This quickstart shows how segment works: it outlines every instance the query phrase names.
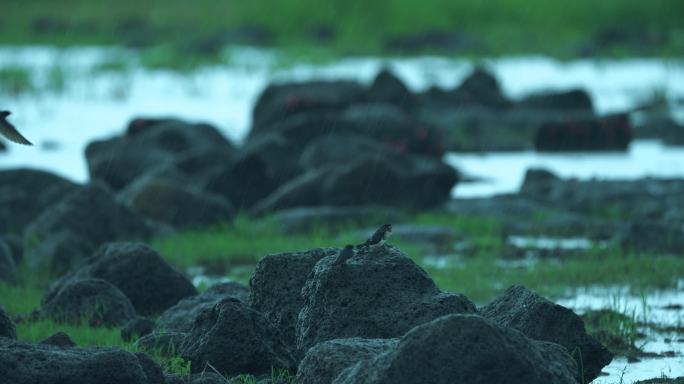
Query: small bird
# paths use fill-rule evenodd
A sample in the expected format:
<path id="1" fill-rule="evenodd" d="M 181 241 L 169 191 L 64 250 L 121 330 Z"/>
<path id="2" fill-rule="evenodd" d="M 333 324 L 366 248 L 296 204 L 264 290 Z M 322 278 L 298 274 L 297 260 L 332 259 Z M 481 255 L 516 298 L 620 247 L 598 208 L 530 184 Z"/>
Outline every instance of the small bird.
<path id="1" fill-rule="evenodd" d="M 8 139 L 16 143 L 26 145 L 32 145 L 32 143 L 30 142 L 19 133 L 13 125 L 6 120 L 7 116 L 11 114 L 9 111 L 0 111 L 0 133 Z"/>
<path id="2" fill-rule="evenodd" d="M 392 224 L 385 224 L 378 228 L 372 236 L 363 243 L 356 246 L 357 248 L 368 247 L 374 249 L 379 247 L 383 245 L 388 240 L 392 233 Z"/>
<path id="3" fill-rule="evenodd" d="M 339 253 L 336 259 L 334 260 L 333 265 L 335 266 L 344 265 L 347 260 L 354 256 L 355 252 L 354 251 L 354 246 L 352 245 L 346 245 Z"/>

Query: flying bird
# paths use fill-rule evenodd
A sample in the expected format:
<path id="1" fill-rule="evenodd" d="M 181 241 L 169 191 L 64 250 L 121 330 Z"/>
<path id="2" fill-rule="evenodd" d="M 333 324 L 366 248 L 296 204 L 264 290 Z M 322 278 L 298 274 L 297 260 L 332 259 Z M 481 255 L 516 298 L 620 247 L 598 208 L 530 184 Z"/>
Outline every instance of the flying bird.
<path id="1" fill-rule="evenodd" d="M 9 111 L 0 111 L 0 133 L 8 139 L 16 143 L 26 145 L 32 145 L 32 143 L 30 142 L 18 132 L 14 126 L 5 119 L 11 114 Z"/>
<path id="2" fill-rule="evenodd" d="M 354 251 L 354 246 L 352 245 L 346 245 L 339 253 L 336 259 L 334 260 L 333 265 L 336 266 L 340 265 L 344 265 L 346 261 L 350 258 L 354 256 L 355 252 Z"/>
<path id="3" fill-rule="evenodd" d="M 358 245 L 357 244 L 357 248 L 368 247 L 372 249 L 376 248 L 381 246 L 388 240 L 392 233 L 392 224 L 383 224 L 380 228 L 376 230 L 374 234 L 363 243 Z"/>

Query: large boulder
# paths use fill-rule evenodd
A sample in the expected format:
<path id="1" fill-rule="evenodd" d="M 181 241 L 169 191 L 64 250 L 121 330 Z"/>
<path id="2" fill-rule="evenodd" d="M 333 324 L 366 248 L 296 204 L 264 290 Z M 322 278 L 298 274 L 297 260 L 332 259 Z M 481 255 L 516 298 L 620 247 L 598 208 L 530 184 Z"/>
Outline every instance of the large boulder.
<path id="1" fill-rule="evenodd" d="M 582 114 L 589 116 L 593 115 L 594 111 L 593 103 L 589 94 L 583 89 L 572 89 L 564 91 L 550 91 L 532 94 L 526 96 L 518 102 L 517 107 L 525 109 L 539 110 L 545 112 L 550 111 L 563 111 L 567 113 Z"/>
<path id="2" fill-rule="evenodd" d="M 576 364 L 563 348 L 555 344 L 531 340 L 515 330 L 500 326 L 489 320 L 473 315 L 448 315 L 416 327 L 403 336 L 396 347 L 362 360 L 343 371 L 332 383 L 339 384 L 414 384 L 422 383 L 449 384 L 459 382 L 474 384 L 507 383 L 544 384 L 578 384 L 575 378 Z"/>
<path id="3" fill-rule="evenodd" d="M 7 313 L 6 313 L 4 309 L 0 304 L 0 338 L 3 337 L 7 338 L 16 339 L 16 329 L 14 324 Z"/>
<path id="4" fill-rule="evenodd" d="M 144 221 L 127 208 L 117 203 L 113 194 L 107 187 L 99 183 L 92 183 L 76 190 L 69 194 L 46 210 L 26 228 L 24 235 L 29 244 L 42 241 L 51 235 L 64 231 L 73 233 L 96 245 L 121 239 L 129 239 L 144 238 L 150 235 L 150 229 Z"/>
<path id="5" fill-rule="evenodd" d="M 128 143 L 149 148 L 155 148 L 175 154 L 179 154 L 198 149 L 220 149 L 229 152 L 234 149 L 232 143 L 224 137 L 216 127 L 205 123 L 190 123 L 175 119 L 167 118 L 143 118 L 136 118 L 129 123 L 124 137 Z"/>
<path id="6" fill-rule="evenodd" d="M 145 244 L 139 243 L 109 243 L 100 247 L 85 265 L 71 274 L 64 276 L 54 284 L 46 296 L 48 300 L 65 284 L 74 279 L 87 277 L 105 280 L 117 287 L 128 297 L 138 313 L 142 315 L 150 315 L 159 314 L 185 297 L 196 295 L 197 291 L 190 281 L 172 267 L 155 251 Z"/>
<path id="7" fill-rule="evenodd" d="M 250 292 L 249 303 L 252 308 L 260 312 L 274 325 L 279 329 L 285 342 L 290 345 L 295 343 L 295 328 L 299 312 L 304 302 L 301 291 L 315 264 L 321 259 L 327 256 L 337 255 L 338 250 L 331 248 L 317 248 L 308 251 L 292 253 L 285 253 L 269 255 L 259 260 L 250 280 Z"/>
<path id="8" fill-rule="evenodd" d="M 149 360 L 143 363 L 138 356 L 119 348 L 64 348 L 57 346 L 41 344 L 30 344 L 13 340 L 0 338 L 0 375 L 6 383 L 19 384 L 50 384 L 69 383 L 92 384 L 165 384 L 154 377 L 148 377 L 144 368 L 143 364 L 150 364 Z"/>
<path id="9" fill-rule="evenodd" d="M 224 300 L 201 312 L 194 322 L 193 327 L 181 347 L 180 352 L 181 356 L 191 362 L 193 372 L 200 372 L 204 370 L 208 363 L 221 373 L 230 375 L 245 374 L 259 374 L 268 373 L 282 369 L 292 369 L 296 366 L 296 362 L 290 349 L 283 341 L 278 330 L 261 314 L 250 308 L 239 300 L 230 298 Z"/>
<path id="10" fill-rule="evenodd" d="M 42 315 L 59 322 L 67 322 L 73 324 L 79 324 L 86 323 L 91 326 L 105 326 L 110 327 L 123 325 L 135 318 L 136 313 L 130 301 L 117 287 L 102 279 L 73 279 L 60 287 L 59 291 L 44 298 L 41 310 Z"/>
<path id="11" fill-rule="evenodd" d="M 474 106 L 492 108 L 505 108 L 510 105 L 510 101 L 504 96 L 497 78 L 485 68 L 481 67 L 477 67 L 469 74 L 464 79 L 460 85 L 453 90 L 448 92 L 448 98 L 453 104 L 453 106 L 468 107 Z"/>
<path id="12" fill-rule="evenodd" d="M 76 184 L 56 175 L 42 171 L 23 168 L 19 169 L 5 170 L 0 171 L 0 233 L 5 234 L 9 233 L 22 234 L 26 226 L 30 223 L 44 210 L 51 205 L 60 200 L 63 196 L 77 188 Z"/>
<path id="13" fill-rule="evenodd" d="M 298 347 L 302 352 L 320 342 L 340 338 L 358 337 L 371 338 L 389 338 L 401 336 L 413 327 L 450 313 L 476 313 L 476 308 L 466 297 L 460 294 L 441 292 L 427 273 L 402 252 L 392 246 L 384 246 L 374 250 L 362 249 L 341 266 L 333 265 L 337 256 L 323 258 L 315 266 L 302 290 L 304 303 L 299 313 L 296 330 Z"/>
<path id="14" fill-rule="evenodd" d="M 587 334 L 582 319 L 569 309 L 556 304 L 521 286 L 511 286 L 503 294 L 484 307 L 479 310 L 481 314 L 502 326 L 516 329 L 532 339 L 552 342 L 563 346 L 578 361 L 579 367 L 585 369 L 583 373 L 578 372 L 576 376 L 589 382 L 598 377 L 602 368 L 611 362 L 613 355 L 595 339 Z"/>
<path id="15" fill-rule="evenodd" d="M 415 97 L 404 83 L 392 72 L 388 68 L 383 68 L 376 76 L 373 81 L 367 92 L 367 96 L 371 101 L 389 103 L 396 105 L 403 108 L 411 107 L 415 101 Z"/>
<path id="16" fill-rule="evenodd" d="M 119 194 L 119 200 L 134 212 L 143 217 L 167 224 L 179 229 L 190 229 L 204 227 L 231 220 L 234 214 L 234 210 L 230 202 L 221 196 L 204 192 L 194 186 L 175 183 L 171 181 L 158 178 L 143 176 L 128 186 Z"/>
<path id="17" fill-rule="evenodd" d="M 539 151 L 569 151 L 592 150 L 626 150 L 632 138 L 632 131 L 627 114 L 617 114 L 598 118 L 590 117 L 567 118 L 543 123 L 540 125 L 534 138 L 534 146 Z"/>
<path id="18" fill-rule="evenodd" d="M 191 330 L 195 320 L 200 313 L 206 309 L 212 308 L 216 304 L 221 301 L 228 298 L 234 298 L 244 302 L 248 301 L 249 292 L 249 288 L 241 284 L 233 282 L 227 282 L 214 285 L 201 294 L 183 299 L 173 306 L 164 311 L 157 321 L 156 329 L 161 332 L 188 332 Z"/>
<path id="19" fill-rule="evenodd" d="M 10 246 L 0 239 L 0 282 L 8 283 L 12 283 L 16 282 L 17 278 L 17 274 L 15 262 L 13 256 Z"/>
<path id="20" fill-rule="evenodd" d="M 320 343 L 309 349 L 304 358 L 299 365 L 296 377 L 296 382 L 300 384 L 331 384 L 338 375 L 345 369 L 353 365 L 362 360 L 375 358 L 378 355 L 396 347 L 399 341 L 398 339 L 375 339 L 350 338 L 346 339 L 336 339 Z"/>

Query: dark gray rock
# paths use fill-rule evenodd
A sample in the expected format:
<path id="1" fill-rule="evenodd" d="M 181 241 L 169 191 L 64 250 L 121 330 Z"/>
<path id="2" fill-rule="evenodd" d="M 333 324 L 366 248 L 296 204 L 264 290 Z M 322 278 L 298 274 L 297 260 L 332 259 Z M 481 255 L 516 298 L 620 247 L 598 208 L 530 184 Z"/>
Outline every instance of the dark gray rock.
<path id="1" fill-rule="evenodd" d="M 684 247 L 684 228 L 681 224 L 677 226 L 666 225 L 658 222 L 634 221 L 626 225 L 621 231 L 620 236 L 621 245 L 625 250 L 646 253 L 658 253 L 665 254 L 680 255 Z"/>
<path id="2" fill-rule="evenodd" d="M 224 137 L 216 127 L 205 123 L 188 123 L 180 120 L 168 118 L 150 118 L 140 117 L 132 120 L 126 129 L 125 138 L 129 144 L 158 149 L 174 154 L 186 153 L 191 150 L 204 149 L 219 149 L 230 153 L 234 148 L 232 143 Z"/>
<path id="3" fill-rule="evenodd" d="M 532 339 L 552 342 L 563 346 L 578 362 L 580 367 L 584 369 L 583 373 L 578 372 L 576 376 L 590 382 L 598 376 L 602 368 L 611 362 L 613 355 L 603 346 L 586 332 L 582 319 L 569 309 L 551 302 L 522 286 L 511 286 L 500 296 L 479 311 L 482 315 L 505 327 L 516 329 Z"/>
<path id="4" fill-rule="evenodd" d="M 253 214 L 258 215 L 266 214 L 275 211 L 296 207 L 318 206 L 323 204 L 320 187 L 335 169 L 330 167 L 322 167 L 322 168 L 305 172 L 280 186 L 272 193 L 254 205 L 251 210 Z"/>
<path id="5" fill-rule="evenodd" d="M 146 316 L 160 313 L 172 306 L 185 297 L 196 295 L 197 291 L 190 281 L 172 267 L 155 251 L 145 244 L 139 243 L 127 243 L 121 242 L 102 245 L 82 268 L 56 282 L 46 296 L 48 297 L 65 282 L 77 277 L 89 277 L 103 279 L 117 287 L 128 297 L 138 313 Z"/>
<path id="6" fill-rule="evenodd" d="M 399 250 L 389 245 L 375 250 L 361 249 L 340 268 L 333 265 L 334 257 L 323 258 L 317 263 L 302 290 L 304 303 L 299 313 L 296 330 L 297 334 L 297 346 L 302 352 L 320 342 L 338 338 L 360 337 L 369 338 L 391 338 L 401 336 L 413 327 L 450 313 L 476 313 L 475 307 L 464 295 L 441 292 L 425 271 Z"/>
<path id="7" fill-rule="evenodd" d="M 42 315 L 57 321 L 78 324 L 85 322 L 92 326 L 122 326 L 135 317 L 135 310 L 130 301 L 117 287 L 102 279 L 80 279 L 74 278 L 60 286 L 59 290 L 44 298 L 42 304 Z"/>
<path id="8" fill-rule="evenodd" d="M 62 231 L 68 231 L 81 237 L 96 245 L 120 239 L 141 239 L 150 235 L 150 231 L 145 222 L 127 208 L 117 203 L 114 196 L 108 188 L 98 182 L 81 187 L 72 192 L 46 210 L 27 227 L 24 234 L 25 239 L 30 242 L 40 241 Z"/>
<path id="9" fill-rule="evenodd" d="M 11 248 L 2 240 L 0 240 L 0 282 L 11 283 L 15 283 L 17 280 L 17 274 L 16 267 Z"/>
<path id="10" fill-rule="evenodd" d="M 201 294 L 183 299 L 162 313 L 157 322 L 156 329 L 162 332 L 189 332 L 192 328 L 194 322 L 197 317 L 203 310 L 212 308 L 216 304 L 224 299 L 234 298 L 246 303 L 249 296 L 249 288 L 239 283 L 233 282 L 227 282 L 214 285 Z"/>
<path id="11" fill-rule="evenodd" d="M 14 324 L 7 313 L 5 312 L 4 307 L 0 306 L 0 338 L 7 338 L 16 339 L 16 329 Z"/>
<path id="12" fill-rule="evenodd" d="M 531 340 L 514 330 L 500 326 L 489 320 L 473 315 L 448 315 L 416 327 L 403 336 L 395 348 L 363 360 L 343 371 L 332 383 L 339 384 L 414 384 L 422 383 L 449 384 L 459 382 L 474 384 L 509 383 L 544 384 L 550 383 L 563 384 L 578 384 L 574 376 L 577 369 L 576 364 L 562 347 L 549 343 Z"/>
<path id="13" fill-rule="evenodd" d="M 201 372 L 208 362 L 218 371 L 228 375 L 270 373 L 272 369 L 292 369 L 296 366 L 296 362 L 289 348 L 283 341 L 278 330 L 261 314 L 255 311 L 236 299 L 231 298 L 222 301 L 211 308 L 201 312 L 180 349 L 182 357 L 192 362 L 193 372 Z"/>
<path id="14" fill-rule="evenodd" d="M 194 229 L 230 221 L 234 214 L 234 209 L 226 199 L 218 195 L 204 192 L 190 185 L 184 185 L 157 178 L 143 176 L 126 187 L 119 195 L 119 201 L 139 215 L 146 218 L 168 224 L 178 229 Z"/>
<path id="15" fill-rule="evenodd" d="M 65 348 L 49 345 L 31 344 L 0 338 L 0 375 L 7 383 L 18 384 L 52 384 L 69 383 L 92 384 L 163 384 L 147 378 L 140 360 L 136 355 L 118 348 Z"/>
<path id="16" fill-rule="evenodd" d="M 75 233 L 70 231 L 63 230 L 58 232 L 50 234 L 36 245 L 26 252 L 26 264 L 32 268 L 44 268 L 57 275 L 63 274 L 79 266 L 96 250 L 96 246 L 87 240 Z"/>
<path id="17" fill-rule="evenodd" d="M 317 248 L 305 252 L 285 253 L 269 255 L 259 260 L 250 280 L 250 294 L 249 303 L 252 308 L 261 313 L 273 324 L 279 329 L 285 342 L 289 345 L 295 344 L 295 328 L 300 310 L 304 302 L 301 291 L 315 264 L 324 257 L 337 255 L 338 250 L 331 248 Z"/>
<path id="18" fill-rule="evenodd" d="M 448 92 L 448 98 L 454 107 L 459 106 L 481 106 L 491 108 L 505 108 L 510 106 L 510 101 L 504 96 L 497 78 L 485 68 L 481 67 L 477 67 L 469 74 L 465 78 L 461 84 L 453 90 Z"/>
<path id="19" fill-rule="evenodd" d="M 19 265 L 23 262 L 24 256 L 24 247 L 22 239 L 19 235 L 15 234 L 7 233 L 9 234 L 0 235 L 0 243 L 4 242 L 10 248 L 15 265 Z"/>
<path id="20" fill-rule="evenodd" d="M 406 160 L 401 159 L 398 152 L 374 139 L 367 134 L 346 132 L 328 134 L 317 138 L 308 143 L 300 155 L 299 162 L 303 169 L 314 170 L 319 169 L 325 166 L 340 166 L 345 164 L 352 160 L 357 161 L 364 159 L 371 161 L 380 158 L 388 158 L 398 162 L 403 162 Z"/>
<path id="21" fill-rule="evenodd" d="M 163 372 L 161 368 L 151 357 L 144 353 L 135 353 L 139 363 L 147 379 L 147 384 L 167 384 L 166 379 Z"/>
<path id="22" fill-rule="evenodd" d="M 394 223 L 402 220 L 403 216 L 402 212 L 391 207 L 373 206 L 317 206 L 315 207 L 303 207 L 287 209 L 276 212 L 272 216 L 275 221 L 277 221 L 283 233 L 289 234 L 294 233 L 307 233 L 315 229 L 324 228 L 332 232 L 352 227 L 363 226 L 379 223 Z"/>
<path id="23" fill-rule="evenodd" d="M 123 341 L 129 342 L 152 333 L 156 325 L 155 321 L 151 319 L 144 317 L 139 316 L 129 321 L 121 330 L 121 337 Z"/>
<path id="24" fill-rule="evenodd" d="M 26 226 L 34 220 L 45 209 L 61 199 L 64 195 L 76 189 L 77 185 L 61 177 L 42 171 L 21 168 L 23 169 L 4 170 L 0 171 L 0 233 L 5 234 L 9 233 L 22 234 Z"/>
<path id="25" fill-rule="evenodd" d="M 136 341 L 134 345 L 139 349 L 145 351 L 155 354 L 167 357 L 173 357 L 178 356 L 180 348 L 187 336 L 187 333 L 171 332 L 153 332 L 142 337 Z"/>
<path id="26" fill-rule="evenodd" d="M 523 183 L 520 189 L 520 194 L 543 199 L 549 198 L 555 187 L 561 180 L 561 179 L 549 170 L 537 168 L 531 168 L 526 171 Z"/>
<path id="27" fill-rule="evenodd" d="M 78 345 L 65 333 L 60 331 L 50 336 L 44 340 L 39 343 L 44 344 L 56 346 L 66 348 L 72 347 L 76 347 Z"/>
<path id="28" fill-rule="evenodd" d="M 415 97 L 403 82 L 392 72 L 387 68 L 383 68 L 376 76 L 367 92 L 368 97 L 371 101 L 390 103 L 402 107 L 410 107 L 415 101 Z"/>
<path id="29" fill-rule="evenodd" d="M 561 110 L 567 113 L 584 114 L 591 116 L 594 112 L 593 102 L 589 94 L 583 89 L 572 89 L 563 91 L 550 91 L 532 94 L 526 96 L 517 103 L 516 107 L 520 108 L 545 111 L 554 110 Z"/>
<path id="30" fill-rule="evenodd" d="M 296 382 L 300 384 L 330 384 L 345 369 L 353 365 L 362 360 L 375 358 L 380 354 L 395 348 L 400 340 L 396 339 L 372 339 L 350 338 L 348 339 L 336 339 L 320 343 L 309 349 L 300 364 L 298 370 L 296 377 Z"/>

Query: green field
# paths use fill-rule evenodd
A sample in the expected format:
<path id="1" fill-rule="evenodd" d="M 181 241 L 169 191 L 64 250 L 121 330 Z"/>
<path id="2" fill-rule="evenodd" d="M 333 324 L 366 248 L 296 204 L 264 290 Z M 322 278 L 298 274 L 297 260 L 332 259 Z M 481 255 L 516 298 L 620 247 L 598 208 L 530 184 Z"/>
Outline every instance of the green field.
<path id="1" fill-rule="evenodd" d="M 489 55 L 539 53 L 563 57 L 575 57 L 581 46 L 599 33 L 614 44 L 599 49 L 606 55 L 663 54 L 680 55 L 679 49 L 684 48 L 684 2 L 677 0 L 662 0 L 646 4 L 636 0 L 580 0 L 557 2 L 538 0 L 519 0 L 463 1 L 429 0 L 418 2 L 407 0 L 382 1 L 334 0 L 323 2 L 310 0 L 242 1 L 201 0 L 192 2 L 180 0 L 155 0 L 144 2 L 125 0 L 114 2 L 82 0 L 5 0 L 0 18 L 0 44 L 51 44 L 71 46 L 89 44 L 120 44 L 156 48 L 156 55 L 174 55 L 178 59 L 215 55 L 217 44 L 236 27 L 249 27 L 240 35 L 249 42 L 256 39 L 302 55 L 339 55 L 396 53 L 386 43 L 389 39 L 435 31 L 464 37 L 465 44 L 456 43 L 452 53 L 456 55 Z M 636 46 L 649 46 L 645 52 L 633 52 Z"/>

